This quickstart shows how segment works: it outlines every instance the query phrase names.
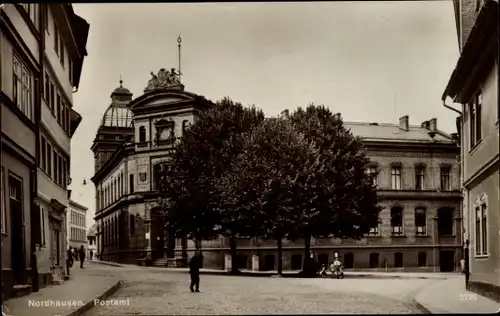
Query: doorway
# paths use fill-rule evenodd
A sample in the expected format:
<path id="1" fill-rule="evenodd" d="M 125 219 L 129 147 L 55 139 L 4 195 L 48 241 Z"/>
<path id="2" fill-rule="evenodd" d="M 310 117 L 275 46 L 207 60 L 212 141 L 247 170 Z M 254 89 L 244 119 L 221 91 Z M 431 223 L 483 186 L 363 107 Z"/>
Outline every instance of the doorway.
<path id="1" fill-rule="evenodd" d="M 155 259 L 163 258 L 165 253 L 165 229 L 163 219 L 159 209 L 152 209 L 151 212 L 151 236 L 150 234 L 151 242 L 152 256 L 152 260 L 157 260 Z M 170 247 L 170 241 L 168 245 Z"/>
<path id="2" fill-rule="evenodd" d="M 318 257 L 318 263 L 320 267 L 324 265 L 328 266 L 329 265 L 329 261 L 328 254 L 320 254 Z"/>
<path id="3" fill-rule="evenodd" d="M 9 202 L 11 217 L 11 248 L 12 270 L 14 284 L 25 284 L 25 258 L 24 254 L 25 250 L 25 245 L 24 238 L 25 234 L 24 229 L 24 220 L 22 204 L 22 182 L 13 177 L 9 177 Z"/>
<path id="4" fill-rule="evenodd" d="M 369 267 L 373 269 L 378 268 L 379 268 L 379 253 L 370 253 L 369 258 Z"/>
<path id="5" fill-rule="evenodd" d="M 265 263 L 264 270 L 267 271 L 271 271 L 275 269 L 275 256 L 273 255 L 266 255 L 265 258 Z"/>
<path id="6" fill-rule="evenodd" d="M 353 269 L 354 267 L 354 257 L 353 253 L 346 253 L 344 256 L 344 268 L 347 269 Z"/>
<path id="7" fill-rule="evenodd" d="M 298 254 L 294 254 L 296 255 L 292 255 L 291 260 L 291 270 L 301 270 L 302 268 L 302 255 Z"/>
<path id="8" fill-rule="evenodd" d="M 442 250 L 444 251 L 440 251 L 439 258 L 440 271 L 443 272 L 453 272 L 454 270 L 454 259 L 455 253 L 454 251 L 446 250 Z"/>

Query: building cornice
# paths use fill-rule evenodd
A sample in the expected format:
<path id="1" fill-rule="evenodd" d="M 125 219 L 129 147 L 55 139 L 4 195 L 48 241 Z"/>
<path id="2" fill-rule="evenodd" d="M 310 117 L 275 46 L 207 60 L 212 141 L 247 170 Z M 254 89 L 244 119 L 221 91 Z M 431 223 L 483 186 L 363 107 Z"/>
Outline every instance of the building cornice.
<path id="1" fill-rule="evenodd" d="M 480 77 L 484 76 L 486 70 L 489 66 L 498 56 L 498 1 L 491 0 L 487 0 L 479 13 L 461 53 L 459 59 L 442 96 L 442 101 L 449 97 L 453 98 L 455 103 L 467 103 L 474 87 L 472 87 L 473 83 L 479 81 Z"/>

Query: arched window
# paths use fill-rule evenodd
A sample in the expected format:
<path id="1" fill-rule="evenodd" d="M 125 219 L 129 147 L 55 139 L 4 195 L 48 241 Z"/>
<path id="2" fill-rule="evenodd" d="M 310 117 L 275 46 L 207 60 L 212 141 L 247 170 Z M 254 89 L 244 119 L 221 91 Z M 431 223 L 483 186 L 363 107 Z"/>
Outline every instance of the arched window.
<path id="1" fill-rule="evenodd" d="M 146 140 L 146 130 L 144 126 L 140 126 L 139 129 L 139 142 L 145 142 Z"/>

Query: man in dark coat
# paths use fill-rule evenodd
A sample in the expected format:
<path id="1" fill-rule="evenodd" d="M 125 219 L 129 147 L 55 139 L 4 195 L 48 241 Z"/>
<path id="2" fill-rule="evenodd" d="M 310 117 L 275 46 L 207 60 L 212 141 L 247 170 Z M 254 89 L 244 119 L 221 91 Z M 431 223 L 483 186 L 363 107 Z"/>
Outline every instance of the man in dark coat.
<path id="1" fill-rule="evenodd" d="M 464 250 L 464 266 L 465 282 L 466 286 L 465 287 L 468 291 L 469 287 L 470 273 L 469 256 L 469 245 L 470 243 L 468 239 L 466 241 L 466 246 Z"/>
<path id="2" fill-rule="evenodd" d="M 85 250 L 83 246 L 83 244 L 79 250 L 80 268 L 82 269 L 84 268 L 83 265 L 85 258 Z"/>
<path id="3" fill-rule="evenodd" d="M 188 264 L 189 266 L 189 270 L 191 278 L 191 282 L 190 287 L 191 292 L 199 292 L 200 274 L 200 270 L 201 266 L 202 256 L 201 252 L 197 252 L 190 260 Z"/>

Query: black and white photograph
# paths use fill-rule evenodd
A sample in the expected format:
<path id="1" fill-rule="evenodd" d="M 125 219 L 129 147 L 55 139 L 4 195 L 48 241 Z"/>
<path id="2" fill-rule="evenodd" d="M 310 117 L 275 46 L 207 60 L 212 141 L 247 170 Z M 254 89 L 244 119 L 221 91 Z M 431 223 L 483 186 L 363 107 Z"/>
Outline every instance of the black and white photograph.
<path id="1" fill-rule="evenodd" d="M 500 313 L 500 197 L 499 0 L 383 0 L 351 1 L 191 2 L 56 2 L 0 3 L 0 102 L 1 316 L 215 315 L 444 314 Z"/>

